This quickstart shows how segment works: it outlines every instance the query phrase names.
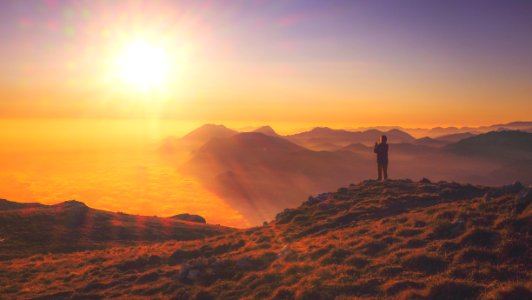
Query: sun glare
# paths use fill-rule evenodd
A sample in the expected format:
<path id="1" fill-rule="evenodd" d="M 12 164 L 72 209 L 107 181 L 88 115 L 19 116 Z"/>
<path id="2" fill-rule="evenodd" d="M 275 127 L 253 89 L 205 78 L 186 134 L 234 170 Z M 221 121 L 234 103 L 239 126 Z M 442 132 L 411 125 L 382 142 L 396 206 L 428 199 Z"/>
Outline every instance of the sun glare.
<path id="1" fill-rule="evenodd" d="M 168 55 L 163 47 L 155 44 L 151 44 L 145 41 L 135 41 L 125 47 L 118 59 L 119 77 L 127 84 L 141 90 L 146 91 L 161 87 L 167 79 L 170 66 L 170 61 Z"/>

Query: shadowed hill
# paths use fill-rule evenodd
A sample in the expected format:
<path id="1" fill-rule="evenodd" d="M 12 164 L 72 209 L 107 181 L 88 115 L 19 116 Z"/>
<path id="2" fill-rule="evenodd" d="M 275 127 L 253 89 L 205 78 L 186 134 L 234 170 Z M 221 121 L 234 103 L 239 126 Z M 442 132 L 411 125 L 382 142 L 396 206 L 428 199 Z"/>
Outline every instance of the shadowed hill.
<path id="1" fill-rule="evenodd" d="M 210 124 L 206 124 L 189 133 L 180 139 L 183 141 L 194 143 L 199 143 L 203 144 L 213 138 L 223 138 L 232 136 L 238 133 L 237 131 L 228 128 L 223 125 Z"/>
<path id="2" fill-rule="evenodd" d="M 487 158 L 514 160 L 532 160 L 532 133 L 517 131 L 494 131 L 469 138 L 468 138 L 447 146 L 446 150 L 450 152 L 462 155 L 475 156 L 479 156 Z"/>
<path id="3" fill-rule="evenodd" d="M 27 209 L 34 208 L 45 207 L 45 205 L 38 203 L 20 203 L 11 201 L 4 199 L 0 199 L 0 211 L 6 210 L 17 209 Z"/>
<path id="4" fill-rule="evenodd" d="M 56 205 L 30 204 L 18 203 L 0 199 L 0 239 L 0 259 L 6 259 L 26 256 L 38 253 L 57 252 L 68 252 L 102 248 L 120 245 L 129 245 L 141 242 L 153 242 L 171 240 L 186 240 L 197 239 L 231 230 L 225 227 L 182 221 L 175 219 L 132 215 L 111 212 L 89 208 L 84 203 L 74 200 L 66 201 Z"/>
<path id="5" fill-rule="evenodd" d="M 184 214 L 180 214 L 170 217 L 171 218 L 179 220 L 194 222 L 201 223 L 206 223 L 206 220 L 202 217 L 198 215 L 183 213 Z"/>
<path id="6" fill-rule="evenodd" d="M 476 135 L 475 134 L 468 132 L 464 132 L 466 133 L 458 133 L 441 136 L 435 139 L 437 140 L 452 143 L 457 142 L 464 139 L 473 137 Z"/>
<path id="7" fill-rule="evenodd" d="M 512 130 L 518 130 L 525 131 L 532 126 L 532 121 L 518 121 L 502 124 L 496 124 L 487 126 L 473 127 L 435 127 L 425 131 L 424 134 L 433 137 L 440 138 L 438 137 L 451 136 L 457 134 L 463 134 L 468 133 L 477 134 L 486 133 L 491 131 Z"/>
<path id="8" fill-rule="evenodd" d="M 223 125 L 205 124 L 180 138 L 172 137 L 168 137 L 163 140 L 159 148 L 160 151 L 164 154 L 177 155 L 175 154 L 187 155 L 191 151 L 195 150 L 212 139 L 217 138 L 226 138 L 237 134 L 239 132 L 228 128 Z"/>
<path id="9" fill-rule="evenodd" d="M 190 160 L 180 168 L 187 174 L 194 176 L 210 190 L 225 200 L 234 208 L 240 211 L 251 224 L 260 224 L 264 220 L 271 218 L 278 210 L 296 205 L 302 197 L 376 175 L 373 147 L 357 143 L 346 146 L 339 151 L 312 151 L 282 138 L 273 137 L 258 133 L 241 133 L 228 138 L 212 140 L 196 151 Z M 421 178 L 427 174 L 439 180 L 454 180 L 493 185 L 502 184 L 518 180 L 528 184 L 532 183 L 530 171 L 532 160 L 528 159 L 532 153 L 529 146 L 528 133 L 518 132 L 495 132 L 472 137 L 441 147 L 424 145 L 415 140 L 410 143 L 394 143 L 389 145 L 390 157 L 389 174 L 394 178 Z"/>
<path id="10" fill-rule="evenodd" d="M 211 190 L 225 199 L 234 207 L 245 214 L 247 219 L 254 224 L 259 224 L 263 221 L 272 218 L 275 213 L 281 209 L 296 205 L 300 199 L 317 192 L 335 187 L 340 183 L 348 184 L 354 178 L 354 170 L 367 170 L 368 166 L 363 164 L 364 160 L 358 155 L 349 151 L 327 152 L 319 152 L 311 151 L 284 139 L 265 135 L 261 133 L 242 133 L 226 139 L 216 139 L 212 140 L 196 151 L 192 159 L 182 166 L 181 170 L 188 174 L 195 176 Z"/>
<path id="11" fill-rule="evenodd" d="M 53 254 L 3 262 L 4 272 L 0 273 L 0 293 L 7 298 L 27 298 L 43 296 L 53 299 L 112 297 L 131 298 L 215 299 L 333 299 L 337 297 L 375 299 L 530 299 L 532 292 L 530 264 L 532 256 L 532 190 L 519 184 L 493 188 L 445 182 L 395 180 L 386 182 L 366 181 L 310 198 L 297 208 L 283 211 L 274 220 L 262 226 L 211 237 L 201 241 L 169 242 L 146 246 L 124 247 L 63 255 Z"/>
<path id="12" fill-rule="evenodd" d="M 434 139 L 429 137 L 425 137 L 423 138 L 419 138 L 412 142 L 412 144 L 431 147 L 441 147 L 450 143 L 451 142 L 443 141 L 445 140 Z"/>

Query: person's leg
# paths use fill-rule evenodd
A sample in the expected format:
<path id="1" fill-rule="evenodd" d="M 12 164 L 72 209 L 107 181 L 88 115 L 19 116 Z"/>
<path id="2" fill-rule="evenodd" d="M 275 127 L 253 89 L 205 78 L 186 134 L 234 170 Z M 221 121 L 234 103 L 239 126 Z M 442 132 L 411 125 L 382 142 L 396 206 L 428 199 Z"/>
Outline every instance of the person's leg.
<path id="1" fill-rule="evenodd" d="M 388 168 L 388 163 L 386 162 L 387 163 L 383 163 L 382 165 L 384 176 L 384 180 L 387 180 L 388 178 L 387 170 Z"/>
<path id="2" fill-rule="evenodd" d="M 378 167 L 378 180 L 382 180 L 382 165 L 379 161 L 377 165 Z"/>

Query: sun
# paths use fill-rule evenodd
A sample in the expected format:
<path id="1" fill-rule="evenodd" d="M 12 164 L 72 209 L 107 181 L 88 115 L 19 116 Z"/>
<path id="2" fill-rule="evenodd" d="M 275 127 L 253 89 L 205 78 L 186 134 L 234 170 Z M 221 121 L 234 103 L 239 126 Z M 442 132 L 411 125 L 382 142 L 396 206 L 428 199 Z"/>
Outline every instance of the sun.
<path id="1" fill-rule="evenodd" d="M 130 43 L 125 46 L 117 59 L 118 75 L 123 82 L 129 86 L 144 91 L 148 91 L 162 87 L 164 83 L 168 80 L 170 65 L 170 60 L 166 51 L 162 46 L 142 40 L 138 40 Z"/>

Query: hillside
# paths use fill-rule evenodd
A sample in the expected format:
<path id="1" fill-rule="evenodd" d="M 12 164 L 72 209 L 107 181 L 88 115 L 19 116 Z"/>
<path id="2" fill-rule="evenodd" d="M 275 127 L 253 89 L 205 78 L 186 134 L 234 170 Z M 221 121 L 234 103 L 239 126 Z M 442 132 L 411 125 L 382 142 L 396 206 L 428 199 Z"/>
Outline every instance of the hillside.
<path id="1" fill-rule="evenodd" d="M 475 134 L 468 132 L 464 132 L 466 133 L 458 133 L 441 136 L 436 139 L 437 140 L 452 143 L 457 142 L 464 139 L 473 137 L 476 135 Z"/>
<path id="2" fill-rule="evenodd" d="M 350 151 L 324 152 L 311 151 L 284 139 L 265 135 L 261 133 L 241 133 L 229 138 L 212 140 L 196 151 L 190 160 L 179 169 L 186 174 L 194 176 L 210 190 L 224 199 L 233 207 L 243 213 L 251 224 L 257 225 L 272 218 L 280 210 L 298 205 L 301 199 L 311 194 L 334 188 L 340 184 L 348 184 L 353 178 L 360 179 L 369 172 L 368 167 L 359 155 Z M 355 170 L 359 170 L 359 175 L 354 176 Z"/>
<path id="3" fill-rule="evenodd" d="M 265 220 L 271 219 L 279 210 L 297 205 L 301 199 L 309 195 L 370 177 L 376 176 L 374 147 L 358 143 L 351 144 L 334 151 L 316 151 L 308 149 L 282 138 L 269 136 L 259 133 L 247 132 L 224 138 L 213 139 L 194 152 L 186 163 L 180 164 L 179 170 L 197 179 L 207 189 L 223 199 L 242 214 L 250 224 L 259 225 Z M 389 145 L 389 155 L 390 159 L 389 172 L 391 178 L 412 178 L 417 180 L 428 174 L 436 180 L 458 181 L 489 185 L 498 185 L 519 180 L 526 184 L 532 183 L 530 170 L 532 161 L 531 156 L 529 141 L 521 136 L 531 134 L 520 132 L 494 132 L 471 137 L 443 146 L 425 145 L 415 140 L 410 143 L 393 143 Z M 514 133 L 520 136 L 514 138 Z"/>
<path id="4" fill-rule="evenodd" d="M 310 198 L 297 208 L 283 211 L 273 221 L 261 226 L 195 241 L 175 242 L 65 254 L 38 255 L 28 258 L 0 262 L 0 294 L 7 298 L 26 298 L 55 299 L 115 297 L 128 298 L 215 299 L 333 299 L 338 296 L 348 299 L 358 298 L 373 299 L 393 298 L 406 299 L 530 299 L 532 295 L 531 269 L 532 247 L 532 191 L 518 184 L 494 188 L 445 182 L 396 180 L 386 182 L 366 181 Z"/>
<path id="5" fill-rule="evenodd" d="M 446 150 L 453 153 L 470 156 L 476 156 L 493 159 L 503 159 L 512 161 L 519 160 L 532 160 L 532 133 L 530 133 L 519 131 L 494 131 L 464 139 L 452 144 L 446 146 Z"/>
<path id="6" fill-rule="evenodd" d="M 53 205 L 46 205 L 35 203 L 26 204 L 0 199 L 0 260 L 27 256 L 39 253 L 58 252 L 69 252 L 104 248 L 121 245 L 131 245 L 148 242 L 152 243 L 170 240 L 187 240 L 198 239 L 232 230 L 225 227 L 189 222 L 172 218 L 164 218 L 132 215 L 111 212 L 89 208 L 84 203 L 72 200 Z"/>

